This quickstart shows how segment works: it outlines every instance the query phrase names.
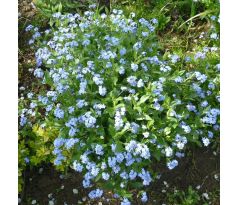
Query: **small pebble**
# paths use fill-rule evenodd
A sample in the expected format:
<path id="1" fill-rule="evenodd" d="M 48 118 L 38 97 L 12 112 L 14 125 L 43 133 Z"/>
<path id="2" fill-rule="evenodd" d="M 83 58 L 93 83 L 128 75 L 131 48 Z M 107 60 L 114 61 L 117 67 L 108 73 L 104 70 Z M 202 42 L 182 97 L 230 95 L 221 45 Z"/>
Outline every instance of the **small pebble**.
<path id="1" fill-rule="evenodd" d="M 214 176 L 215 180 L 217 180 L 218 182 L 219 178 L 219 177 L 216 173 Z"/>
<path id="2" fill-rule="evenodd" d="M 73 189 L 73 193 L 75 194 L 78 194 L 78 189 Z"/>
<path id="3" fill-rule="evenodd" d="M 205 199 L 209 200 L 209 197 L 207 193 L 203 193 L 202 195 Z"/>
<path id="4" fill-rule="evenodd" d="M 32 200 L 32 204 L 36 204 L 37 201 L 36 200 Z"/>
<path id="5" fill-rule="evenodd" d="M 21 202 L 21 198 L 18 198 L 18 204 L 22 203 Z"/>
<path id="6" fill-rule="evenodd" d="M 63 186 L 62 184 L 61 189 L 64 189 L 64 185 Z"/>
<path id="7" fill-rule="evenodd" d="M 84 197 L 83 196 L 82 201 L 86 201 L 86 197 Z"/>
<path id="8" fill-rule="evenodd" d="M 198 190 L 202 187 L 199 185 L 195 188 Z"/>
<path id="9" fill-rule="evenodd" d="M 43 168 L 40 168 L 39 170 L 39 174 L 42 174 L 43 170 Z"/>
<path id="10" fill-rule="evenodd" d="M 36 9 L 36 7 L 32 1 L 31 3 L 30 3 L 33 9 Z"/>
<path id="11" fill-rule="evenodd" d="M 54 205 L 54 201 L 50 200 L 52 201 L 49 201 L 49 205 Z"/>
<path id="12" fill-rule="evenodd" d="M 168 183 L 165 181 L 163 182 L 167 189 L 169 187 Z"/>
<path id="13" fill-rule="evenodd" d="M 53 194 L 51 192 L 49 195 L 48 193 L 48 198 L 52 198 Z"/>

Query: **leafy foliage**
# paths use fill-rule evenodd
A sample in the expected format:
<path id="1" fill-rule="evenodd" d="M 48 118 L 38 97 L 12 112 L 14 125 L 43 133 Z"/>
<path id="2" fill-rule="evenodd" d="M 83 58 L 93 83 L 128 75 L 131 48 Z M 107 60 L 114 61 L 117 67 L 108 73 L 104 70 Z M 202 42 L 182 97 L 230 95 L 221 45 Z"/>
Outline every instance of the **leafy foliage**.
<path id="1" fill-rule="evenodd" d="M 22 144 L 28 146 L 29 163 L 33 166 L 42 162 L 53 162 L 58 169 L 64 170 L 70 167 L 84 175 L 83 187 L 90 188 L 95 181 L 99 189 L 91 191 L 89 195 L 91 199 L 101 197 L 103 193 L 102 189 L 114 190 L 115 197 L 121 197 L 123 204 L 130 204 L 129 200 L 132 196 L 130 192 L 131 188 L 138 188 L 143 191 L 158 175 L 158 171 L 153 170 L 153 163 L 165 161 L 168 169 L 174 169 L 178 164 L 178 158 L 183 158 L 185 147 L 191 144 L 196 144 L 200 146 L 207 146 L 219 136 L 219 48 L 219 28 L 216 16 L 212 17 L 212 25 L 211 30 L 201 36 L 201 43 L 195 50 L 185 53 L 180 49 L 165 52 L 161 50 L 157 37 L 157 30 L 167 25 L 156 18 L 149 20 L 136 17 L 134 13 L 124 15 L 122 10 L 113 9 L 112 14 L 101 14 L 96 5 L 92 5 L 83 15 L 54 13 L 51 22 L 51 28 L 43 31 L 36 27 L 30 25 L 25 29 L 32 32 L 32 39 L 28 42 L 36 51 L 36 67 L 33 73 L 38 78 L 43 89 L 35 93 L 31 92 L 27 94 L 27 100 L 23 100 L 19 113 L 20 133 L 23 138 Z M 142 201 L 147 199 L 146 193 L 142 191 Z M 190 192 L 194 201 L 198 200 L 195 193 Z M 192 201 L 188 198 L 188 204 Z"/>
<path id="2" fill-rule="evenodd" d="M 37 0 L 36 4 L 43 14 L 50 18 L 50 28 L 43 29 L 30 25 L 25 30 L 33 34 L 28 44 L 36 51 L 36 67 L 32 73 L 39 79 L 40 89 L 27 93 L 25 98 L 20 100 L 19 119 L 20 128 L 19 135 L 19 191 L 21 191 L 22 173 L 27 165 L 34 166 L 44 162 L 51 162 L 60 170 L 65 170 L 69 167 L 84 175 L 83 187 L 90 188 L 95 182 L 98 189 L 90 191 L 89 198 L 94 199 L 102 196 L 104 190 L 113 190 L 115 197 L 120 197 L 123 204 L 130 204 L 129 199 L 133 197 L 130 191 L 133 187 L 140 190 L 142 202 L 147 201 L 147 196 L 143 189 L 157 177 L 159 170 L 153 170 L 153 163 L 165 161 L 168 169 L 174 169 L 178 164 L 178 159 L 182 159 L 185 155 L 185 149 L 191 145 L 206 146 L 217 141 L 219 136 L 219 29 L 218 16 L 208 16 L 212 26 L 209 31 L 200 35 L 198 44 L 191 52 L 180 47 L 165 51 L 158 40 L 157 32 L 166 28 L 171 20 L 173 7 L 185 12 L 186 17 L 181 19 L 180 25 L 189 18 L 210 7 L 214 1 L 201 1 L 196 4 L 192 1 L 151 1 L 147 4 L 143 1 L 122 1 L 115 7 L 119 8 L 123 5 L 125 11 L 113 9 L 111 13 L 101 14 L 96 5 L 91 5 L 83 15 L 78 14 L 60 14 L 75 10 L 74 4 L 68 0 L 61 4 L 59 0 L 51 0 L 45 1 Z M 190 188 L 187 195 L 181 194 L 184 205 L 195 204 L 200 200 L 196 193 Z M 136 9 L 138 14 L 132 13 Z M 142 17 L 154 19 L 147 20 Z"/>

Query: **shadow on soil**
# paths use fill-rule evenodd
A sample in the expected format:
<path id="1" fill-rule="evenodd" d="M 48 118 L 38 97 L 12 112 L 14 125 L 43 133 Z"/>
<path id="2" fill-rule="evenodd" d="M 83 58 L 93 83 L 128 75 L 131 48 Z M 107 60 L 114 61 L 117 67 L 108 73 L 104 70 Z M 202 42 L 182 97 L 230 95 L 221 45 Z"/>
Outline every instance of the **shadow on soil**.
<path id="1" fill-rule="evenodd" d="M 167 192 L 171 191 L 175 187 L 179 190 L 187 190 L 189 186 L 196 187 L 199 185 L 201 186 L 199 193 L 219 191 L 219 182 L 214 177 L 215 174 L 219 174 L 219 155 L 214 155 L 213 151 L 203 148 L 196 148 L 188 153 L 188 155 L 180 162 L 178 167 L 171 171 L 166 168 L 166 167 L 155 164 L 156 169 L 160 170 L 161 178 L 156 181 L 146 189 L 149 200 L 147 204 L 156 205 L 161 204 L 166 202 L 166 195 L 162 193 L 165 188 L 164 181 L 166 181 L 169 186 L 167 188 Z M 82 176 L 72 170 L 65 176 L 58 172 L 57 173 L 52 166 L 48 165 L 43 167 L 43 172 L 39 174 L 39 167 L 31 170 L 28 169 L 25 176 L 26 180 L 23 200 L 22 204 L 27 205 L 31 204 L 31 200 L 35 199 L 41 205 L 48 205 L 49 201 L 48 195 L 52 192 L 55 204 L 60 205 L 64 205 L 65 201 L 68 205 L 77 204 L 79 200 L 83 204 L 98 204 L 100 201 L 88 201 L 87 198 L 88 191 L 82 187 Z M 115 205 L 120 204 L 117 200 L 113 199 L 111 193 L 106 193 L 106 197 L 109 201 L 101 199 L 102 204 L 111 204 Z M 140 200 L 135 197 L 132 204 L 141 204 Z M 73 193 L 72 189 L 78 189 L 78 194 Z M 211 205 L 219 205 L 219 198 L 217 201 Z"/>

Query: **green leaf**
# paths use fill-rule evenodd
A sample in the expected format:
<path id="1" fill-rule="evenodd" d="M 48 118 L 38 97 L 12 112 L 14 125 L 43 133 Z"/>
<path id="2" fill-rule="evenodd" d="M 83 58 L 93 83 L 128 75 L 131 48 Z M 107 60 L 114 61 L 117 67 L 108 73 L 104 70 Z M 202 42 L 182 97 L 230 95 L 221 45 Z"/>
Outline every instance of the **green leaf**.
<path id="1" fill-rule="evenodd" d="M 170 127 L 166 127 L 164 130 L 164 132 L 167 136 L 168 135 L 171 133 L 171 128 Z"/>
<path id="2" fill-rule="evenodd" d="M 118 142 L 116 145 L 116 152 L 123 152 L 125 150 L 123 144 Z"/>
<path id="3" fill-rule="evenodd" d="M 153 121 L 153 120 L 149 115 L 145 114 L 145 116 L 144 114 L 145 120 L 149 121 Z"/>
<path id="4" fill-rule="evenodd" d="M 151 129 L 150 128 L 154 125 L 154 120 L 150 120 L 147 124 L 147 128 Z"/>
<path id="5" fill-rule="evenodd" d="M 153 154 L 154 158 L 155 157 L 159 162 L 161 158 L 161 154 L 159 150 L 158 151 L 154 151 Z"/>
<path id="6" fill-rule="evenodd" d="M 95 179 L 95 182 L 99 181 L 101 179 L 101 175 L 99 173 Z"/>
<path id="7" fill-rule="evenodd" d="M 143 95 L 140 99 L 138 103 L 137 104 L 139 105 L 145 102 L 146 102 L 146 99 L 147 101 L 150 97 L 150 95 Z"/>

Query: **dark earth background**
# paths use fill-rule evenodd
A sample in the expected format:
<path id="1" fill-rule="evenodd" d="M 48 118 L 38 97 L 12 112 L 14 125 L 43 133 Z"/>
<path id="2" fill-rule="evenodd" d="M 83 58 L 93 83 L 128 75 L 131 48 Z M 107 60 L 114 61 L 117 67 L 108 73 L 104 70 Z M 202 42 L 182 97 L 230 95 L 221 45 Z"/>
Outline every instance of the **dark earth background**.
<path id="1" fill-rule="evenodd" d="M 199 192 L 204 193 L 219 191 L 219 180 L 215 179 L 214 175 L 219 173 L 219 155 L 214 155 L 214 153 L 206 149 L 197 148 L 189 153 L 189 155 L 179 162 L 179 166 L 173 170 L 168 170 L 167 167 L 155 164 L 156 169 L 160 170 L 161 178 L 152 183 L 146 190 L 149 198 L 148 205 L 160 205 L 166 201 L 166 192 L 172 192 L 175 186 L 179 190 L 187 190 L 190 185 L 195 188 L 200 185 Z M 77 204 L 80 200 L 84 204 L 100 204 L 98 201 L 88 202 L 86 198 L 88 192 L 82 186 L 82 176 L 72 170 L 68 173 L 67 177 L 56 171 L 51 165 L 46 165 L 42 168 L 35 168 L 31 170 L 27 170 L 25 174 L 25 184 L 24 193 L 22 197 L 24 203 L 21 204 L 28 205 L 26 198 L 27 199 L 35 199 L 40 205 L 48 205 L 49 199 L 48 194 L 52 193 L 54 199 L 56 199 L 55 204 L 63 205 L 65 201 L 68 204 Z M 120 205 L 119 201 L 113 200 L 111 194 L 107 192 L 107 198 L 111 199 L 111 202 L 107 202 L 105 199 L 100 201 L 103 204 Z M 134 198 L 134 204 L 142 204 L 139 199 Z M 211 205 L 219 205 L 219 199 L 214 200 Z M 78 190 L 78 194 L 74 194 L 72 190 L 76 188 Z"/>

